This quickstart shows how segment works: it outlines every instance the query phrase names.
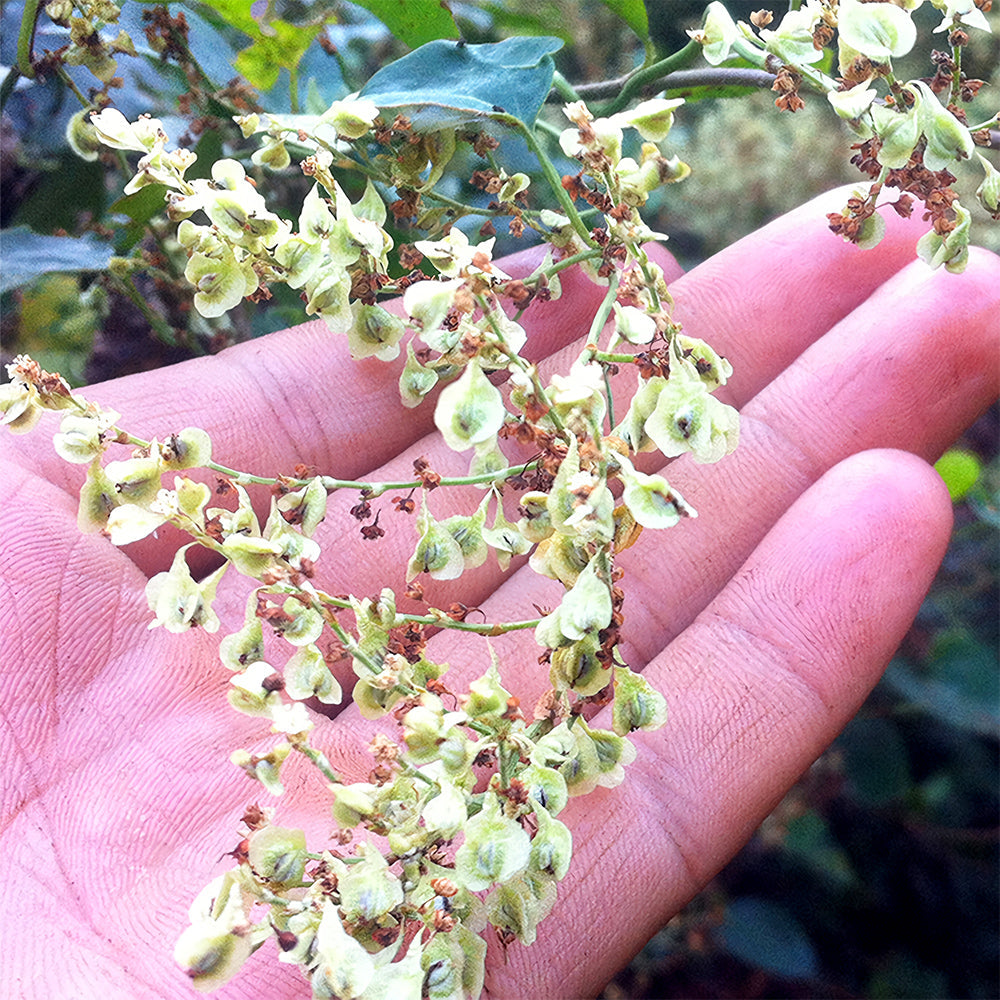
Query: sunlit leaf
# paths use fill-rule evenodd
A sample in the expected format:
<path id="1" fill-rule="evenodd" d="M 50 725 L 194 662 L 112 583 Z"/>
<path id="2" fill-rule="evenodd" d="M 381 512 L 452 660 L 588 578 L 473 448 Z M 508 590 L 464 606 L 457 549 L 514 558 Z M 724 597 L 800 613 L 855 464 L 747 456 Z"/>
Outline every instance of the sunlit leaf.
<path id="1" fill-rule="evenodd" d="M 974 453 L 961 449 L 949 449 L 933 466 L 945 483 L 953 502 L 961 500 L 977 482 L 982 471 L 982 463 Z"/>
<path id="2" fill-rule="evenodd" d="M 396 38 L 409 47 L 414 49 L 428 42 L 439 39 L 456 39 L 461 36 L 448 5 L 440 0 L 354 0 L 357 4 L 367 10 L 382 22 Z"/>
<path id="3" fill-rule="evenodd" d="M 256 88 L 267 91 L 276 83 L 281 69 L 294 69 L 321 30 L 322 24 L 295 25 L 278 18 L 268 19 L 264 25 L 253 16 L 252 6 L 243 0 L 213 0 L 210 9 L 212 13 L 251 38 L 252 44 L 238 53 L 234 61 L 235 68 Z"/>
<path id="4" fill-rule="evenodd" d="M 649 25 L 646 7 L 643 0 L 601 0 L 604 4 L 624 21 L 645 44 L 649 41 Z"/>
<path id="5" fill-rule="evenodd" d="M 258 32 L 252 45 L 238 53 L 233 65 L 253 86 L 266 91 L 276 84 L 281 68 L 294 69 L 320 30 L 321 26 L 297 26 L 277 19 L 269 23 L 274 34 L 264 35 Z"/>

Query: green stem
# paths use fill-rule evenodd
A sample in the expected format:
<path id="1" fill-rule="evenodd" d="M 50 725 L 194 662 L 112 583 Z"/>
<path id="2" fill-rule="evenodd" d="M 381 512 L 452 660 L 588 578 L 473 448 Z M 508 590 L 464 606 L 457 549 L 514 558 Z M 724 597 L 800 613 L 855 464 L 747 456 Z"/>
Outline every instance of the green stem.
<path id="1" fill-rule="evenodd" d="M 750 37 L 743 35 L 736 38 L 732 47 L 732 53 L 745 59 L 757 67 L 763 69 L 767 69 L 767 54 L 763 47 L 763 43 L 754 35 Z"/>
<path id="2" fill-rule="evenodd" d="M 524 620 L 507 622 L 478 622 L 460 621 L 450 617 L 446 612 L 432 608 L 429 614 L 397 613 L 393 623 L 393 628 L 405 624 L 413 624 L 431 627 L 436 627 L 491 637 L 537 627 L 541 619 Z M 350 600 L 339 597 L 317 590 L 315 595 L 322 605 L 343 610 L 350 610 L 352 605 Z M 341 631 L 336 633 L 341 639 Z"/>
<path id="3" fill-rule="evenodd" d="M 613 394 L 612 390 L 610 368 L 604 367 L 603 376 L 607 406 L 607 416 L 609 429 L 616 426 Z"/>
<path id="4" fill-rule="evenodd" d="M 558 141 L 560 135 L 562 130 L 555 125 L 545 120 L 540 119 L 535 122 L 535 128 L 536 132 L 544 133 L 552 139 Z"/>
<path id="5" fill-rule="evenodd" d="M 625 353 L 593 351 L 593 360 L 605 365 L 616 364 L 631 364 L 635 362 L 635 355 L 630 353 Z"/>
<path id="6" fill-rule="evenodd" d="M 254 894 L 259 901 L 267 905 L 280 907 L 282 909 L 287 908 L 292 901 L 275 893 L 258 883 L 254 889 Z"/>
<path id="7" fill-rule="evenodd" d="M 36 73 L 32 63 L 33 44 L 41 0 L 26 0 L 23 12 L 18 36 L 17 49 L 17 67 L 21 75 L 31 79 L 36 79 Z"/>
<path id="8" fill-rule="evenodd" d="M 510 214 L 502 209 L 493 209 L 483 206 L 472 206 L 442 194 L 434 190 L 422 192 L 422 197 L 427 200 L 431 200 L 453 209 L 458 218 L 470 216 L 502 217 Z M 448 221 L 453 223 L 457 219 L 453 216 Z M 380 177 L 376 179 L 384 179 Z"/>
<path id="9" fill-rule="evenodd" d="M 497 347 L 505 356 L 531 379 L 533 391 L 540 402 L 546 407 L 548 417 L 563 438 L 568 440 L 568 432 L 561 418 L 551 405 L 544 387 L 541 383 L 536 366 L 530 364 L 515 351 L 507 343 L 494 314 L 481 294 L 476 299 L 497 341 Z"/>
<path id="10" fill-rule="evenodd" d="M 596 352 L 599 337 L 611 314 L 620 283 L 619 273 L 616 269 L 609 278 L 609 284 L 600 306 L 596 311 L 589 329 L 586 345 L 578 360 L 580 364 L 585 364 L 592 360 Z"/>
<path id="11" fill-rule="evenodd" d="M 590 250 L 579 252 L 555 262 L 547 268 L 543 272 L 548 278 L 579 263 L 600 258 L 601 254 L 600 250 Z"/>
<path id="12" fill-rule="evenodd" d="M 952 45 L 952 57 L 954 64 L 954 68 L 952 74 L 952 82 L 950 91 L 949 104 L 958 106 L 960 100 L 961 90 L 961 80 L 962 46 L 956 45 Z"/>
<path id="13" fill-rule="evenodd" d="M 321 751 L 304 742 L 293 744 L 295 748 L 312 762 L 320 771 L 328 781 L 339 784 L 343 783 L 343 778 L 335 771 L 326 755 Z"/>
<path id="14" fill-rule="evenodd" d="M 894 98 L 898 109 L 905 111 L 906 107 L 904 90 L 897 80 L 891 69 L 887 64 L 885 72 L 885 78 L 890 91 Z"/>
<path id="15" fill-rule="evenodd" d="M 5 107 L 10 95 L 14 92 L 17 81 L 21 75 L 17 65 L 11 67 L 4 78 L 3 82 L 0 86 L 0 112 Z"/>
<path id="16" fill-rule="evenodd" d="M 170 27 L 171 42 L 176 48 L 184 53 L 184 61 L 193 68 L 201 83 L 209 90 L 215 90 L 216 86 L 192 53 L 184 34 L 175 27 Z M 240 110 L 233 106 L 230 110 L 234 112 Z"/>
<path id="17" fill-rule="evenodd" d="M 426 615 L 406 614 L 397 615 L 396 624 L 410 623 L 419 625 L 434 626 L 491 637 L 497 636 L 516 631 L 536 628 L 542 619 L 525 620 L 501 623 L 493 622 L 478 623 L 458 620 L 452 618 L 442 611 L 434 609 L 436 613 Z"/>
<path id="18" fill-rule="evenodd" d="M 55 71 L 62 82 L 75 96 L 83 108 L 87 108 L 92 106 L 92 102 L 83 94 L 66 71 L 64 65 L 58 65 Z"/>
<path id="19" fill-rule="evenodd" d="M 418 769 L 415 765 L 405 762 L 402 769 L 404 773 L 431 786 L 437 787 L 437 782 Z"/>
<path id="20" fill-rule="evenodd" d="M 553 76 L 552 88 L 564 101 L 573 102 L 579 100 L 580 96 L 572 85 L 566 79 L 562 74 L 556 71 Z"/>
<path id="21" fill-rule="evenodd" d="M 629 76 L 617 96 L 595 114 L 604 117 L 615 113 L 627 106 L 636 93 L 672 72 L 692 66 L 700 56 L 703 46 L 692 38 L 680 51 L 642 68 Z"/>
<path id="22" fill-rule="evenodd" d="M 375 499 L 389 491 L 406 491 L 420 487 L 423 483 L 420 479 L 394 482 L 372 482 L 339 480 L 332 477 L 321 477 L 321 485 L 329 492 L 345 489 L 361 491 L 369 499 Z M 259 476 L 233 469 L 211 460 L 202 467 L 213 471 L 241 485 L 259 485 L 272 487 L 280 483 L 293 488 L 300 488 L 308 485 L 310 479 L 296 479 L 285 477 L 271 477 Z M 470 476 L 454 477 L 442 477 L 440 486 L 454 486 L 475 485 L 502 481 L 507 478 L 525 473 L 537 464 L 537 459 L 526 463 L 508 466 L 504 469 Z M 112 430 L 117 436 L 118 443 L 131 445 L 138 448 L 150 448 L 151 441 L 140 438 L 116 426 Z M 78 404 L 81 411 L 86 412 L 86 404 Z"/>
<path id="23" fill-rule="evenodd" d="M 650 270 L 650 262 L 647 254 L 642 246 L 633 244 L 628 248 L 631 255 L 637 262 L 643 274 L 646 286 L 652 299 L 651 308 L 652 313 L 659 312 L 662 307 L 659 293 L 656 287 L 656 282 Z M 669 305 L 674 303 L 668 292 Z"/>
<path id="24" fill-rule="evenodd" d="M 421 479 L 386 483 L 336 480 L 331 477 L 322 477 L 321 482 L 325 489 L 331 492 L 342 489 L 351 489 L 363 492 L 368 499 L 375 499 L 392 490 L 405 491 L 423 486 Z M 476 485 L 494 482 L 501 482 L 511 476 L 522 474 L 530 469 L 537 463 L 533 460 L 527 463 L 507 467 L 501 470 L 463 477 L 442 477 L 439 486 L 453 486 Z M 274 478 L 252 477 L 229 470 L 223 474 L 241 477 L 241 481 L 252 482 L 264 485 L 274 485 L 278 480 Z M 308 480 L 289 480 L 290 484 L 307 485 Z"/>
<path id="25" fill-rule="evenodd" d="M 501 787 L 505 789 L 510 787 L 510 782 L 516 775 L 516 769 L 520 759 L 520 748 L 504 740 L 498 744 L 498 766 Z"/>
<path id="26" fill-rule="evenodd" d="M 983 122 L 968 126 L 970 133 L 986 129 L 990 129 L 1000 125 L 1000 113 Z"/>
<path id="27" fill-rule="evenodd" d="M 538 161 L 546 180 L 576 232 L 587 246 L 596 249 L 597 247 L 586 225 L 581 218 L 574 203 L 563 186 L 561 178 L 555 167 L 538 142 L 533 130 L 515 116 L 498 114 L 496 120 L 503 122 L 519 132 Z"/>

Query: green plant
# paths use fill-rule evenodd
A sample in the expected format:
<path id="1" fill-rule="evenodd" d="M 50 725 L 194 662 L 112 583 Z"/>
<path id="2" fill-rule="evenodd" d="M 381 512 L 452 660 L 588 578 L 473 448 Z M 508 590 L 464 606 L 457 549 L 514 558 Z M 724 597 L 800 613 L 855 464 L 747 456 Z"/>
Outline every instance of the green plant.
<path id="1" fill-rule="evenodd" d="M 61 456 L 90 468 L 80 504 L 80 526 L 125 545 L 170 522 L 226 562 L 196 582 L 183 549 L 146 591 L 156 624 L 170 631 L 218 630 L 211 597 L 228 563 L 255 581 L 242 628 L 222 640 L 219 655 L 234 674 L 230 701 L 237 710 L 270 719 L 281 739 L 264 755 L 237 750 L 233 761 L 272 791 L 281 791 L 281 766 L 293 752 L 308 758 L 331 785 L 338 828 L 374 834 L 353 852 L 310 852 L 301 831 L 275 826 L 260 809 L 243 817 L 250 831 L 235 868 L 200 895 L 176 954 L 200 987 L 229 979 L 252 950 L 271 937 L 307 972 L 315 995 L 477 995 L 485 945 L 475 932 L 486 919 L 507 939 L 530 943 L 570 862 L 572 837 L 556 816 L 569 795 L 619 783 L 634 754 L 628 734 L 663 724 L 666 703 L 618 653 L 622 600 L 614 557 L 646 528 L 670 527 L 694 512 L 663 478 L 640 471 L 635 456 L 645 450 L 715 462 L 737 445 L 736 413 L 710 395 L 732 373 L 727 361 L 677 326 L 662 273 L 642 246 L 653 234 L 639 212 L 655 188 L 686 177 L 687 166 L 661 151 L 681 98 L 652 98 L 624 111 L 637 80 L 675 69 L 677 57 L 641 69 L 600 114 L 573 100 L 558 144 L 578 172 L 563 176 L 544 147 L 536 117 L 552 83 L 555 40 L 542 37 L 475 47 L 436 40 L 374 75 L 359 94 L 308 118 L 246 112 L 235 117 L 243 138 L 264 135 L 249 164 L 283 171 L 295 156 L 311 183 L 292 222 L 272 210 L 238 158 L 216 158 L 209 177 L 186 178 L 198 161 L 184 148 L 173 150 L 159 121 L 103 109 L 74 121 L 74 142 L 88 156 L 102 145 L 141 157 L 125 197 L 165 191 L 169 224 L 147 216 L 160 244 L 164 273 L 180 272 L 193 287 L 196 314 L 207 321 L 287 285 L 349 342 L 355 358 L 408 356 L 399 384 L 404 403 L 415 407 L 439 384 L 434 422 L 453 451 L 474 452 L 467 473 L 443 475 L 418 461 L 411 479 L 394 483 L 345 481 L 322 475 L 262 476 L 213 463 L 209 436 L 196 428 L 166 432 L 163 441 L 141 440 L 27 357 L 14 360 L 4 419 L 13 431 L 30 430 L 45 408 L 66 411 L 55 444 Z M 878 241 L 877 201 L 888 181 L 921 194 L 934 223 L 920 250 L 931 264 L 962 269 L 970 228 L 944 167 L 972 153 L 972 138 L 924 83 L 900 84 L 885 67 L 907 47 L 909 19 L 889 6 L 843 4 L 841 32 L 870 75 L 850 61 L 855 86 L 844 91 L 814 67 L 837 22 L 829 5 L 790 12 L 776 29 L 739 27 L 714 3 L 697 40 L 713 64 L 737 56 L 774 75 L 781 107 L 794 111 L 806 79 L 862 132 L 861 162 L 875 180 L 831 221 L 836 232 L 865 246 Z M 382 532 L 371 501 L 394 492 L 397 511 L 415 516 L 418 537 L 406 569 L 408 599 L 422 600 L 421 576 L 450 580 L 494 554 L 502 566 L 530 552 L 532 566 L 565 586 L 559 607 L 525 620 L 478 623 L 462 607 L 401 614 L 388 587 L 375 597 L 325 594 L 310 582 L 320 549 L 312 538 L 332 492 L 355 490 L 362 535 L 376 543 Z M 503 683 L 498 659 L 466 694 L 449 690 L 442 665 L 423 656 L 429 627 L 493 636 L 533 628 L 553 687 L 529 718 Z M 545 379 L 524 355 L 520 311 L 559 293 L 559 274 L 573 264 L 587 269 L 607 290 L 572 367 Z M 390 715 L 399 723 L 395 741 L 374 739 L 372 781 L 350 784 L 311 742 L 306 699 L 340 700 L 328 661 L 349 656 L 356 676 L 352 699 L 370 719 Z M 493 260 L 489 228 L 475 244 L 455 223 L 466 215 L 509 218 L 512 232 L 533 229 L 554 248 L 532 275 L 511 280 Z M 538 160 L 553 208 L 526 205 L 530 177 L 505 165 L 496 137 L 519 136 Z M 473 207 L 448 192 L 448 169 L 463 143 L 485 163 L 471 180 L 496 202 Z M 475 510 L 435 519 L 436 489 L 473 485 L 485 490 Z M 390 264 L 389 213 L 430 230 Z M 139 252 L 110 259 L 109 273 L 137 301 L 134 274 L 150 262 Z M 213 507 L 210 488 L 182 474 L 195 466 L 213 471 L 232 504 Z M 269 485 L 275 496 L 262 528 L 245 487 Z M 623 365 L 637 370 L 634 391 L 611 390 L 610 376 Z M 589 729 L 588 713 L 612 703 L 612 730 Z M 873 78 L 885 79 L 895 110 L 876 112 Z M 501 501 L 504 485 L 521 490 L 516 521 Z M 500 441 L 530 446 L 531 457 L 511 462 Z M 646 139 L 636 156 L 624 155 L 626 128 Z M 272 634 L 295 648 L 278 671 Z M 138 451 L 105 465 L 105 452 L 122 444 Z M 953 33 L 974 11 L 950 5 Z M 366 178 L 352 198 L 338 176 Z M 401 292 L 402 313 L 378 304 Z M 906 192 L 892 205 L 903 214 L 912 206 Z M 990 206 L 989 164 L 981 195 Z M 437 276 L 414 270 L 426 260 Z M 328 628 L 336 643 L 318 645 Z"/>

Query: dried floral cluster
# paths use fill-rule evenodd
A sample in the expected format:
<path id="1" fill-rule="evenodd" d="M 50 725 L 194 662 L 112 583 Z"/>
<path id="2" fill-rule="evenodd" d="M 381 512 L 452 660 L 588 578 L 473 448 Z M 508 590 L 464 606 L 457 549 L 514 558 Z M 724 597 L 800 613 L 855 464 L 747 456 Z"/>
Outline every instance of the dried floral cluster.
<path id="1" fill-rule="evenodd" d="M 984 81 L 967 78 L 962 69 L 962 50 L 968 43 L 970 30 L 991 31 L 986 15 L 993 0 L 929 0 L 943 15 L 935 31 L 946 33 L 951 52 L 932 51 L 933 78 L 903 82 L 896 79 L 891 62 L 908 54 L 917 42 L 917 30 L 911 15 L 924 1 L 807 0 L 797 9 L 787 12 L 775 28 L 769 12 L 758 12 L 748 24 L 734 21 L 721 2 L 710 3 L 703 29 L 694 35 L 703 43 L 705 59 L 716 65 L 738 55 L 775 73 L 776 106 L 793 113 L 804 105 L 800 90 L 804 82 L 825 94 L 832 107 L 860 138 L 853 161 L 872 181 L 855 192 L 842 212 L 829 214 L 831 230 L 863 248 L 877 245 L 886 230 L 878 211 L 880 195 L 894 192 L 887 204 L 904 217 L 912 213 L 914 197 L 923 202 L 931 230 L 918 242 L 918 255 L 932 266 L 961 272 L 967 260 L 972 217 L 951 185 L 957 180 L 948 168 L 975 155 L 986 174 L 975 195 L 994 218 L 1000 218 L 1000 173 L 974 146 L 991 144 L 989 130 L 997 127 L 998 117 L 970 126 L 962 104 L 973 101 Z M 840 78 L 833 79 L 817 67 L 835 39 Z"/>
<path id="2" fill-rule="evenodd" d="M 309 852 L 302 832 L 275 826 L 263 811 L 250 811 L 238 865 L 199 895 L 175 954 L 199 987 L 224 983 L 267 937 L 277 940 L 280 959 L 301 964 L 316 996 L 477 996 L 482 983 L 487 922 L 505 938 L 530 943 L 571 863 L 572 837 L 558 816 L 570 796 L 619 784 L 636 752 L 627 735 L 664 724 L 666 702 L 622 660 L 618 647 L 624 597 L 615 555 L 645 528 L 666 528 L 695 513 L 663 477 L 637 470 L 633 456 L 651 450 L 716 462 L 738 443 L 738 414 L 711 394 L 732 373 L 728 363 L 673 322 L 663 274 L 642 249 L 651 234 L 638 213 L 652 190 L 689 172 L 659 150 L 680 101 L 649 100 L 630 112 L 596 120 L 582 103 L 570 105 L 561 148 L 580 163 L 579 174 L 560 179 L 568 213 L 517 211 L 517 218 L 545 231 L 553 248 L 534 274 L 514 281 L 492 260 L 493 237 L 474 244 L 456 226 L 401 249 L 410 273 L 390 279 L 387 209 L 374 184 L 353 204 L 331 172 L 343 143 L 404 142 L 410 158 L 390 157 L 396 189 L 418 193 L 427 180 L 428 145 L 397 118 L 387 130 L 374 103 L 339 101 L 307 131 L 299 121 L 290 137 L 308 150 L 301 167 L 314 181 L 294 227 L 272 212 L 237 160 L 215 162 L 211 179 L 185 180 L 194 154 L 171 148 L 160 122 L 105 109 L 90 119 L 102 143 L 140 155 L 129 190 L 163 184 L 199 312 L 213 317 L 280 281 L 300 290 L 307 309 L 348 339 L 353 357 L 392 360 L 407 350 L 399 386 L 403 403 L 415 407 L 440 383 L 433 420 L 452 451 L 471 455 L 467 476 L 443 477 L 421 462 L 395 507 L 415 514 L 418 538 L 405 570 L 406 596 L 422 597 L 421 578 L 453 579 L 493 555 L 505 570 L 516 555 L 565 586 L 563 599 L 550 613 L 526 621 L 469 623 L 462 606 L 403 615 L 389 586 L 376 598 L 326 594 L 312 583 L 321 548 L 314 537 L 331 493 L 348 485 L 326 476 L 275 480 L 270 514 L 261 526 L 245 486 L 255 478 L 213 463 L 209 434 L 193 427 L 143 442 L 119 428 L 119 416 L 69 392 L 63 381 L 22 356 L 11 367 L 4 419 L 12 431 L 28 431 L 45 408 L 65 411 L 54 445 L 64 459 L 89 466 L 79 508 L 79 526 L 126 545 L 170 522 L 193 539 L 146 588 L 154 625 L 175 632 L 220 629 L 211 601 L 228 566 L 253 579 L 243 626 L 220 641 L 220 659 L 233 673 L 229 700 L 237 711 L 268 719 L 279 738 L 266 754 L 237 751 L 232 760 L 272 792 L 281 793 L 281 765 L 294 751 L 308 756 L 328 783 L 342 850 Z M 461 695 L 441 680 L 446 666 L 426 659 L 426 633 L 430 625 L 493 635 L 533 628 L 552 687 L 528 719 L 503 683 L 499 659 Z M 528 335 L 516 319 L 532 301 L 559 296 L 559 273 L 570 261 L 585 265 L 607 293 L 579 356 L 567 372 L 543 379 L 520 354 Z M 343 694 L 328 661 L 349 655 L 356 677 L 351 699 L 368 719 L 392 715 L 398 738 L 376 737 L 368 782 L 345 782 L 309 739 L 315 723 L 305 701 L 340 702 Z M 476 510 L 438 520 L 432 512 L 431 490 L 471 482 L 484 490 Z M 289 127 L 279 119 L 253 115 L 239 120 L 246 133 L 264 132 L 261 162 L 285 162 Z M 618 424 L 610 425 L 609 368 L 635 363 L 637 388 Z M 382 536 L 369 502 L 387 487 L 363 483 L 353 513 L 370 541 Z M 482 171 L 502 206 L 524 194 L 527 177 Z M 186 551 L 197 544 L 224 557 L 224 565 L 201 581 L 192 577 Z M 532 447 L 534 459 L 513 466 L 502 449 L 504 439 Z M 638 160 L 623 155 L 623 130 L 633 128 L 645 138 Z M 574 205 L 580 199 L 599 210 L 604 225 L 586 227 Z M 217 491 L 183 474 L 196 466 L 219 473 Z M 590 728 L 586 717 L 610 703 L 612 729 Z M 392 313 L 376 299 L 401 292 L 401 310 Z M 104 461 L 118 444 L 133 447 L 132 457 Z M 509 519 L 502 498 L 518 490 L 516 516 Z M 290 651 L 276 664 L 272 637 Z M 436 276 L 412 269 L 427 260 Z"/>
<path id="3" fill-rule="evenodd" d="M 434 423 L 451 451 L 467 456 L 467 472 L 447 476 L 419 460 L 410 483 L 348 482 L 306 470 L 270 479 L 219 465 L 208 432 L 188 427 L 147 442 L 123 429 L 120 415 L 85 399 L 24 355 L 15 360 L 0 394 L 3 423 L 14 433 L 29 432 L 46 409 L 63 414 L 54 447 L 66 461 L 88 466 L 79 506 L 79 527 L 127 545 L 170 523 L 192 538 L 146 587 L 153 625 L 174 632 L 221 629 L 212 598 L 229 567 L 252 580 L 242 625 L 219 642 L 233 709 L 269 721 L 276 738 L 267 753 L 233 752 L 232 761 L 271 793 L 282 794 L 282 766 L 293 753 L 307 757 L 329 788 L 338 846 L 311 851 L 302 831 L 273 824 L 271 810 L 248 808 L 234 866 L 199 893 L 175 954 L 198 988 L 211 989 L 233 977 L 251 952 L 273 938 L 280 961 L 299 964 L 316 997 L 478 997 L 483 984 L 487 924 L 505 941 L 532 942 L 571 863 L 572 835 L 559 816 L 569 797 L 619 784 L 636 751 L 628 735 L 664 724 L 667 703 L 621 656 L 625 593 L 617 555 L 646 529 L 668 528 L 696 514 L 665 478 L 637 467 L 644 451 L 716 463 L 738 445 L 739 415 L 712 395 L 733 373 L 728 362 L 677 324 L 662 271 L 642 247 L 655 237 L 640 215 L 652 191 L 690 172 L 662 148 L 681 100 L 650 99 L 629 110 L 597 118 L 582 101 L 568 104 L 559 146 L 578 171 L 561 177 L 526 124 L 494 106 L 491 121 L 521 134 L 536 155 L 560 210 L 530 208 L 528 176 L 508 173 L 494 160 L 495 136 L 469 126 L 420 128 L 361 94 L 311 118 L 248 113 L 235 118 L 245 138 L 261 137 L 252 165 L 284 171 L 295 159 L 312 182 L 294 224 L 275 212 L 237 158 L 219 159 L 208 178 L 185 179 L 196 155 L 171 145 L 161 122 L 104 108 L 74 122 L 74 143 L 89 155 L 100 146 L 140 155 L 125 194 L 161 185 L 196 311 L 211 319 L 284 283 L 361 358 L 405 359 L 398 383 L 403 404 L 415 408 L 434 391 Z M 696 37 L 713 66 L 739 56 L 774 73 L 778 107 L 795 112 L 803 86 L 820 90 L 860 136 L 857 163 L 871 180 L 830 223 L 835 232 L 865 247 L 882 236 L 876 201 L 887 186 L 903 191 L 892 207 L 905 215 L 919 197 L 933 226 L 917 249 L 930 264 L 960 271 L 967 253 L 969 217 L 951 187 L 950 165 L 973 154 L 979 128 L 967 126 L 959 106 L 980 88 L 960 70 L 966 29 L 983 30 L 989 0 L 937 0 L 953 52 L 935 56 L 935 78 L 899 83 L 890 65 L 916 42 L 908 4 L 808 0 L 773 27 L 763 11 L 739 25 L 715 2 Z M 414 516 L 417 538 L 398 585 L 371 596 L 328 594 L 315 584 L 321 548 L 315 536 L 332 493 L 358 492 L 352 511 L 364 539 L 377 543 L 384 533 L 371 501 L 392 490 L 395 510 Z M 455 579 L 492 556 L 505 571 L 517 556 L 564 587 L 559 605 L 524 621 L 472 622 L 464 605 L 404 614 L 396 596 L 423 601 L 423 579 Z M 532 629 L 551 688 L 526 716 L 492 647 L 489 668 L 462 693 L 447 688 L 444 665 L 427 657 L 431 629 L 453 628 L 485 637 Z M 546 378 L 524 356 L 523 310 L 560 294 L 560 272 L 577 264 L 606 291 L 573 364 Z M 513 234 L 534 229 L 551 247 L 533 274 L 514 280 L 494 261 L 492 221 L 473 240 L 450 220 L 434 189 L 463 142 L 483 161 L 469 182 L 494 198 L 483 214 L 508 217 Z M 369 780 L 347 782 L 311 740 L 316 718 L 306 702 L 339 703 L 344 696 L 330 663 L 348 657 L 356 675 L 351 698 L 364 717 L 392 723 L 372 739 Z M 472 484 L 484 494 L 471 512 L 437 518 L 435 490 Z M 186 557 L 194 545 L 223 557 L 219 570 L 195 580 Z M 416 220 L 429 236 L 397 248 L 386 228 L 393 220 Z M 981 156 L 987 176 L 977 195 L 997 215 L 1000 174 Z M 615 399 L 609 375 L 627 365 L 637 376 L 629 399 Z M 272 486 L 270 510 L 262 525 L 247 489 L 252 482 Z M 368 175 L 365 193 L 353 202 L 336 176 L 347 169 Z M 836 38 L 842 78 L 833 80 L 816 67 Z M 195 467 L 215 472 L 216 490 L 184 474 Z M 172 45 L 177 24 L 157 21 L 150 31 Z M 611 729 L 592 728 L 588 720 L 610 705 Z M 509 459 L 515 445 L 531 449 L 528 462 Z"/>

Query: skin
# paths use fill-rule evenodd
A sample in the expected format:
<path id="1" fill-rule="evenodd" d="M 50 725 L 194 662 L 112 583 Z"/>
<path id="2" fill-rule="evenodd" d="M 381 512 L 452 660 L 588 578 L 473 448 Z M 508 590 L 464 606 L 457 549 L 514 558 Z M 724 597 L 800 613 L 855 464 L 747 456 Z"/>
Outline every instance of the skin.
<path id="1" fill-rule="evenodd" d="M 743 410 L 741 448 L 716 466 L 673 462 L 669 481 L 700 513 L 669 532 L 649 533 L 624 555 L 626 658 L 667 695 L 671 716 L 663 730 L 635 736 L 639 755 L 622 786 L 573 801 L 561 816 L 576 838 L 573 865 L 534 947 L 491 948 L 486 979 L 489 998 L 592 996 L 732 855 L 861 704 L 907 629 L 944 553 L 952 521 L 947 491 L 929 465 L 996 397 L 1000 258 L 976 250 L 964 275 L 931 272 L 913 256 L 922 224 L 890 217 L 887 239 L 864 253 L 826 233 L 824 214 L 843 202 L 843 190 L 800 208 L 672 283 L 678 320 L 732 361 L 736 374 L 718 395 Z M 4 977 L 12 995 L 92 998 L 183 997 L 195 992 L 170 957 L 194 893 L 229 865 L 246 804 L 276 805 L 276 823 L 304 828 L 316 850 L 330 830 L 326 791 L 312 768 L 290 764 L 284 797 L 276 802 L 227 761 L 232 749 L 267 747 L 268 727 L 227 707 L 228 673 L 216 658 L 218 635 L 148 630 L 147 576 L 167 568 L 178 538 L 169 531 L 123 550 L 75 528 L 76 495 L 83 470 L 60 462 L 44 433 L 0 437 L 0 636 L 0 674 Z M 129 430 L 153 437 L 196 423 L 212 433 L 215 460 L 268 475 L 303 462 L 340 477 L 405 478 L 418 455 L 447 472 L 465 467 L 432 433 L 431 409 L 402 410 L 391 373 L 377 363 L 349 364 L 344 341 L 311 324 L 189 363 L 89 388 L 84 395 L 120 411 Z M 357 495 L 336 494 L 316 538 L 325 547 L 317 582 L 330 590 L 372 594 L 387 583 L 402 591 L 400 568 L 413 546 L 413 525 L 381 500 L 384 539 L 365 543 L 347 512 Z M 489 619 L 534 617 L 532 603 L 554 603 L 559 587 L 523 568 L 505 585 L 492 559 L 459 583 L 427 584 L 430 603 L 479 605 Z M 529 309 L 531 350 L 539 359 L 582 337 L 601 293 L 582 279 L 566 277 L 562 300 Z M 365 778 L 371 729 L 348 705 L 334 718 L 318 717 L 314 741 L 350 781 Z M 276 963 L 269 943 L 217 997 L 308 997 L 299 970 Z M 494 640 L 508 683 L 528 709 L 546 684 L 530 634 Z M 430 642 L 430 655 L 453 663 L 445 680 L 457 691 L 487 667 L 485 645 L 443 633 Z M 223 630 L 241 622 L 248 582 L 230 569 L 218 591 Z M 451 511 L 443 491 L 430 497 L 436 517 Z"/>

